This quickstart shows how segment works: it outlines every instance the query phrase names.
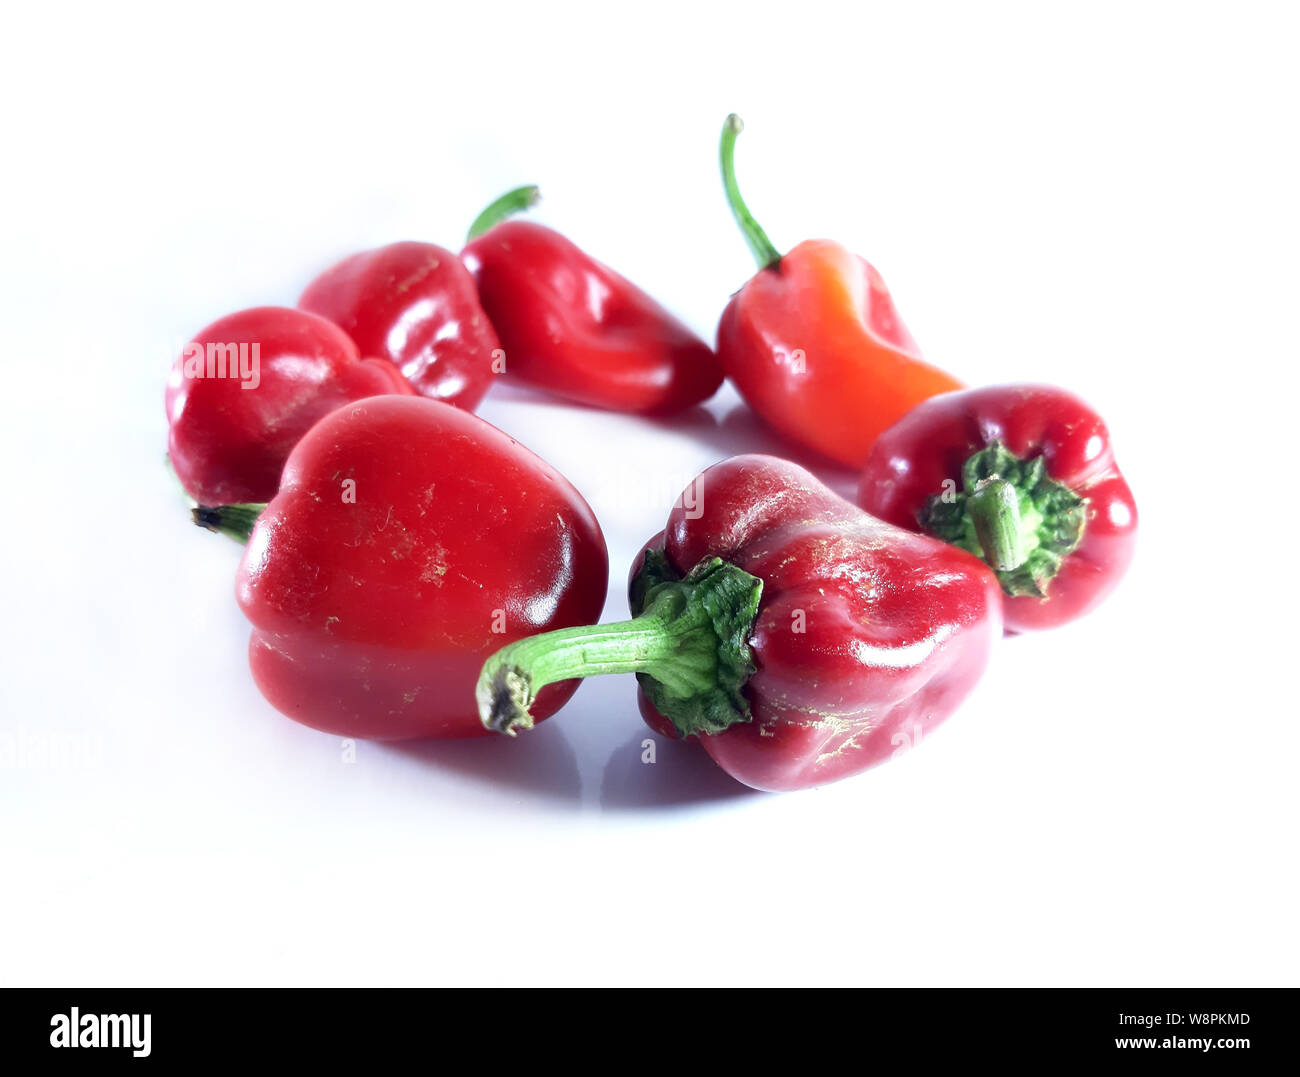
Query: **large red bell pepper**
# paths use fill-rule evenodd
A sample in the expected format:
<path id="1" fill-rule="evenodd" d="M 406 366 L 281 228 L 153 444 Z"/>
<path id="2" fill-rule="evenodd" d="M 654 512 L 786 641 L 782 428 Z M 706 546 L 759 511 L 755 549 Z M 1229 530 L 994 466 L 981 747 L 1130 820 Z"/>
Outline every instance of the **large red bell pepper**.
<path id="1" fill-rule="evenodd" d="M 351 336 L 363 354 L 385 358 L 396 366 L 420 394 L 472 411 L 478 406 L 504 361 L 499 340 L 479 302 L 474 282 L 455 253 L 424 242 L 399 242 L 349 256 L 321 274 L 304 290 L 297 305 L 334 321 Z"/>
<path id="2" fill-rule="evenodd" d="M 239 602 L 253 626 L 248 655 L 255 681 L 267 699 L 290 718 L 338 735 L 383 739 L 482 736 L 473 689 L 482 662 L 502 643 L 544 630 L 586 623 L 600 613 L 608 587 L 608 558 L 601 530 L 583 497 L 554 469 L 496 428 L 463 410 L 416 397 L 382 397 L 338 409 L 312 429 L 294 450 L 285 468 L 281 488 L 269 505 L 210 508 L 199 523 L 249 538 L 235 587 Z M 538 718 L 556 710 L 575 690 L 575 682 L 551 686 L 538 702 Z"/>
<path id="3" fill-rule="evenodd" d="M 1133 558 L 1138 522 L 1135 500 L 1116 463 L 1108 430 L 1098 413 L 1066 390 L 1044 385 L 1000 385 L 945 394 L 926 401 L 882 435 L 871 452 L 860 481 L 858 503 L 870 513 L 899 526 L 937 536 L 985 558 L 1004 589 L 1005 622 L 1009 631 L 1026 631 L 1058 626 L 1091 610 L 1115 588 Z"/>
<path id="4" fill-rule="evenodd" d="M 382 394 L 413 394 L 413 390 L 391 364 L 378 359 L 362 359 L 354 343 L 337 326 L 313 314 L 291 308 L 261 307 L 234 313 L 204 328 L 185 348 L 175 362 L 166 391 L 170 464 L 185 490 L 202 505 L 265 501 L 276 492 L 284 463 L 298 441 L 317 420 L 347 402 Z"/>
<path id="5" fill-rule="evenodd" d="M 523 639 L 502 649 L 485 664 L 476 689 L 484 726 L 509 734 L 531 727 L 533 700 L 553 682 L 605 673 L 636 672 L 653 726 L 694 737 L 721 767 L 743 783 L 760 789 L 787 790 L 822 784 L 860 772 L 917 741 L 952 713 L 980 677 L 1001 627 L 999 586 L 983 564 L 969 553 L 878 521 L 836 495 L 803 468 L 768 456 L 738 456 L 716 465 L 700 475 L 672 510 L 665 531 L 639 556 L 630 590 L 632 621 L 567 629 Z"/>
<path id="6" fill-rule="evenodd" d="M 724 183 L 730 206 L 759 265 L 759 272 L 732 297 L 718 326 L 717 349 L 723 368 L 751 407 L 776 430 L 794 442 L 848 466 L 861 466 L 877 436 L 924 398 L 962 387 L 959 381 L 925 361 L 899 315 L 883 280 L 872 264 L 831 240 L 808 240 L 783 255 L 773 245 L 743 202 L 735 176 L 734 147 L 742 122 L 732 114 L 724 125 L 721 154 Z"/>
<path id="7" fill-rule="evenodd" d="M 471 228 L 463 256 L 477 283 L 480 298 L 500 337 L 505 351 L 505 373 L 575 401 L 601 408 L 640 413 L 670 413 L 712 397 L 722 382 L 722 371 L 712 349 L 657 301 L 610 268 L 592 259 L 563 235 L 532 222 L 504 220 L 510 214 L 536 200 L 536 188 L 526 187 L 508 193 L 483 212 Z"/>

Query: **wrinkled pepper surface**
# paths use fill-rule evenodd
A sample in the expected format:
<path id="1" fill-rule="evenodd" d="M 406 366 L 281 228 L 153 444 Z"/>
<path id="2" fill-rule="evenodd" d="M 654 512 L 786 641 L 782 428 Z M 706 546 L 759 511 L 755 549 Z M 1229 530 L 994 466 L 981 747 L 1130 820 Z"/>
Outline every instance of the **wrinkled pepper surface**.
<path id="1" fill-rule="evenodd" d="M 806 470 L 774 457 L 751 455 L 727 459 L 701 474 L 673 508 L 664 531 L 638 557 L 630 588 L 631 621 L 569 629 L 519 640 L 487 661 L 476 689 L 484 726 L 508 734 L 530 727 L 532 701 L 554 681 L 605 673 L 636 672 L 651 726 L 697 740 L 725 772 L 756 789 L 791 791 L 851 776 L 914 744 L 952 713 L 980 677 L 1002 626 L 999 586 L 982 562 L 964 550 L 883 523 L 836 495 Z"/>
<path id="2" fill-rule="evenodd" d="M 421 395 L 474 411 L 492 384 L 502 360 L 500 341 L 479 302 L 474 282 L 455 252 L 425 242 L 399 242 L 349 256 L 319 275 L 302 293 L 298 305 L 338 324 L 355 342 L 363 354 L 383 358 L 394 364 Z"/>

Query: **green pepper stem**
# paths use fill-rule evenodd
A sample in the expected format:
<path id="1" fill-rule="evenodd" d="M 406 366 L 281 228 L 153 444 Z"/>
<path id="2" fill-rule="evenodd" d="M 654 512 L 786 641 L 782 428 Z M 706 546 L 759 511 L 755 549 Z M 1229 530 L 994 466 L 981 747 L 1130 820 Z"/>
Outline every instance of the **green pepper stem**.
<path id="1" fill-rule="evenodd" d="M 214 533 L 221 533 L 242 544 L 247 543 L 257 520 L 266 507 L 266 503 L 239 503 L 222 506 L 195 506 L 192 510 L 192 519 L 196 525 Z"/>
<path id="2" fill-rule="evenodd" d="M 709 627 L 707 615 L 701 606 L 689 609 L 673 596 L 665 596 L 639 616 L 623 622 L 561 629 L 521 639 L 497 651 L 484 665 L 475 691 L 481 719 L 487 729 L 514 736 L 517 729 L 530 729 L 534 725 L 529 709 L 543 687 L 563 680 L 618 673 L 645 673 L 665 681 L 680 680 L 676 666 L 695 667 L 708 663 L 708 651 L 717 644 L 698 630 Z M 688 655 L 693 634 L 702 655 Z"/>
<path id="3" fill-rule="evenodd" d="M 1011 483 L 996 476 L 980 481 L 966 502 L 986 562 L 997 571 L 1012 571 L 1024 564 L 1028 557 L 1029 551 L 1023 531 L 1018 492 Z"/>
<path id="4" fill-rule="evenodd" d="M 648 672 L 652 665 L 673 653 L 673 646 L 661 623 L 643 616 L 623 622 L 558 630 L 520 640 L 501 649 L 485 663 L 476 688 L 476 697 L 482 722 L 487 729 L 515 736 L 518 729 L 531 729 L 534 725 L 530 710 L 538 692 L 547 685 L 569 679 L 608 674 Z"/>
<path id="5" fill-rule="evenodd" d="M 734 157 L 737 136 L 743 129 L 743 121 L 733 112 L 725 121 L 721 137 L 720 154 L 723 183 L 728 203 L 744 237 L 760 268 L 768 269 L 780 262 L 781 255 L 754 217 L 741 195 L 736 177 Z"/>
<path id="6" fill-rule="evenodd" d="M 632 619 L 611 624 L 565 628 L 521 639 L 500 649 L 485 662 L 476 686 L 476 702 L 484 728 L 512 736 L 535 723 L 530 710 L 541 688 L 561 681 L 607 674 L 636 673 L 657 707 L 686 735 L 697 732 L 720 732 L 734 722 L 750 720 L 740 689 L 753 671 L 748 642 L 762 590 L 761 580 L 718 558 L 706 558 L 684 578 L 657 568 L 636 587 Z M 647 565 L 656 565 L 661 553 L 647 553 Z"/>
<path id="7" fill-rule="evenodd" d="M 468 230 L 467 241 L 474 240 L 509 217 L 537 204 L 540 199 L 540 189 L 534 185 L 527 185 L 510 190 L 487 206 L 475 219 Z"/>

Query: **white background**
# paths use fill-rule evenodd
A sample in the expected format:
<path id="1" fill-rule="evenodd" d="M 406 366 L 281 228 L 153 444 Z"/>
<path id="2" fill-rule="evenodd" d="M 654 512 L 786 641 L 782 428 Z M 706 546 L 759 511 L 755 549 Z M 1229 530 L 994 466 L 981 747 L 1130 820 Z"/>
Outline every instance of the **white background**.
<path id="1" fill-rule="evenodd" d="M 1297 982 L 1296 494 L 1297 73 L 1295 16 L 1280 4 L 711 5 L 118 5 L 9 12 L 0 70 L 4 125 L 2 301 L 4 578 L 0 614 L 0 981 L 15 984 L 766 983 L 1191 985 Z M 246 626 L 231 596 L 239 548 L 193 527 L 164 470 L 163 380 L 178 345 L 213 318 L 248 305 L 291 302 L 314 273 L 351 250 L 409 237 L 456 245 L 481 205 L 511 185 L 539 182 L 546 200 L 536 215 L 650 290 L 705 335 L 753 266 L 724 205 L 714 157 L 722 118 L 734 108 L 748 121 L 738 161 L 747 198 L 779 247 L 828 235 L 872 258 L 929 358 L 973 383 L 1028 378 L 1068 384 L 1106 413 L 1143 516 L 1139 559 L 1108 606 L 1074 627 L 1005 642 L 971 702 L 917 751 L 852 781 L 793 796 L 747 793 L 693 749 L 665 744 L 646 767 L 630 677 L 586 684 L 561 714 L 519 741 L 361 747 L 349 766 L 336 739 L 295 725 L 260 700 L 245 667 Z M 585 411 L 500 388 L 481 412 L 556 465 L 588 496 L 608 536 L 614 578 L 605 618 L 623 618 L 625 565 L 695 471 L 739 450 L 778 450 L 728 390 L 680 427 Z M 76 744 L 77 759 L 42 760 L 40 744 Z"/>

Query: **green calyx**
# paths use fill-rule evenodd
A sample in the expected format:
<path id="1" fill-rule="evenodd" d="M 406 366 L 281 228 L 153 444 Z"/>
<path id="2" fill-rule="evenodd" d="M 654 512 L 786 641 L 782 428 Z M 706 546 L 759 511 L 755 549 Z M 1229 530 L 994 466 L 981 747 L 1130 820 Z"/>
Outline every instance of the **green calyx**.
<path id="1" fill-rule="evenodd" d="M 741 689 L 756 669 L 749 643 L 763 588 L 763 581 L 716 557 L 700 561 L 684 578 L 680 578 L 662 550 L 647 550 L 642 569 L 631 585 L 630 605 L 634 616 L 685 599 L 687 607 L 694 606 L 707 630 L 708 645 L 698 648 L 693 677 L 684 675 L 686 668 L 638 672 L 637 679 L 650 702 L 683 736 L 720 733 L 734 723 L 752 720 L 749 704 Z M 703 661 L 707 653 L 713 661 Z"/>
<path id="2" fill-rule="evenodd" d="M 1087 499 L 1047 475 L 1042 456 L 1021 460 L 998 440 L 973 454 L 963 465 L 962 489 L 931 496 L 917 516 L 924 531 L 972 553 L 987 562 L 1007 595 L 1047 598 L 1050 581 L 1057 575 L 1065 558 L 1077 548 L 1083 537 L 1087 518 Z"/>
<path id="3" fill-rule="evenodd" d="M 510 735 L 534 725 L 529 709 L 542 687 L 559 681 L 611 673 L 635 673 L 654 706 L 684 735 L 719 733 L 734 723 L 752 720 L 742 688 L 755 669 L 749 641 L 762 592 L 762 581 L 717 557 L 704 559 L 683 577 L 678 576 L 661 551 L 648 551 L 643 569 L 632 585 L 632 620 L 611 624 L 563 629 L 524 638 L 503 648 L 486 661 L 475 690 L 480 716 L 485 728 Z"/>

